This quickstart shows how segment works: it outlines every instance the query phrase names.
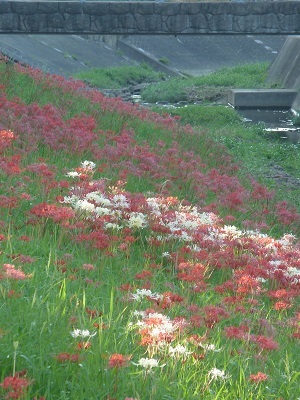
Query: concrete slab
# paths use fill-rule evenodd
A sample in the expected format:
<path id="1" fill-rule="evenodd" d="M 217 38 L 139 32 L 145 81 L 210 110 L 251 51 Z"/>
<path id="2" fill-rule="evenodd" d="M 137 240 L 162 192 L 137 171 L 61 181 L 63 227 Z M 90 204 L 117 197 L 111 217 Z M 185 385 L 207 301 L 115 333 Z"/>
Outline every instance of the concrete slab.
<path id="1" fill-rule="evenodd" d="M 228 103 L 232 105 L 235 108 L 274 108 L 272 109 L 281 108 L 285 108 L 289 109 L 292 105 L 297 94 L 297 91 L 292 89 L 231 89 L 228 94 Z"/>
<path id="2" fill-rule="evenodd" d="M 76 35 L 8 35 L 4 34 L 0 36 L 0 52 L 17 61 L 40 69 L 47 73 L 57 74 L 67 76 L 96 67 L 107 68 L 118 66 L 131 65 L 137 65 L 136 61 L 130 59 L 116 50 L 102 42 L 88 40 Z"/>
<path id="3" fill-rule="evenodd" d="M 87 70 L 94 67 L 109 67 L 125 65 L 131 65 L 142 62 L 149 62 L 154 69 L 165 72 L 168 77 L 181 74 L 195 76 L 204 75 L 221 68 L 256 62 L 273 62 L 285 41 L 286 36 L 211 36 L 207 35 L 199 36 L 135 36 L 129 36 L 119 39 L 124 45 L 118 50 L 115 45 L 94 40 L 84 40 L 81 36 L 71 35 L 9 35 L 1 34 L 0 39 L 0 51 L 18 61 L 41 69 L 46 72 L 64 75 L 71 75 L 79 71 Z"/>
<path id="4" fill-rule="evenodd" d="M 129 35 L 119 39 L 119 42 L 125 43 L 141 53 L 149 54 L 157 60 L 162 60 L 165 66 L 178 71 L 183 74 L 193 76 L 199 76 L 211 73 L 221 68 L 247 64 L 251 63 L 264 62 L 270 63 L 274 62 L 285 41 L 287 36 L 282 35 L 276 36 L 260 35 L 256 36 L 252 35 L 230 35 L 214 36 L 210 35 L 188 36 L 184 36 L 180 35 L 176 36 L 140 35 Z M 125 47 L 122 50 L 126 54 Z M 131 52 L 130 57 L 133 56 Z"/>

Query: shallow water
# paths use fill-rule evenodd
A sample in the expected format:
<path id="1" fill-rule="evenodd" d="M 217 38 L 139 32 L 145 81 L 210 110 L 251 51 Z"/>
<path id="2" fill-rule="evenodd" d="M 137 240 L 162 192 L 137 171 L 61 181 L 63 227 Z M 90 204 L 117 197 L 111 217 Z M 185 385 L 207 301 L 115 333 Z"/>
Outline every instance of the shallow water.
<path id="1" fill-rule="evenodd" d="M 260 123 L 264 125 L 266 131 L 271 139 L 277 139 L 288 142 L 294 144 L 300 143 L 300 128 L 294 126 L 292 121 L 293 115 L 292 111 L 289 109 L 237 109 L 238 114 L 243 118 L 245 122 L 254 123 Z"/>

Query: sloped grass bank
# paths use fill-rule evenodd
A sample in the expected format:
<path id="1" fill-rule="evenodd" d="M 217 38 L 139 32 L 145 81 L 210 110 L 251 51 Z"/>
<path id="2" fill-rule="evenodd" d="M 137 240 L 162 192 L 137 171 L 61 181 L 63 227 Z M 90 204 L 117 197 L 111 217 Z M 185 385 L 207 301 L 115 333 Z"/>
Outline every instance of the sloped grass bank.
<path id="1" fill-rule="evenodd" d="M 275 190 L 277 197 L 283 201 L 287 201 L 293 204 L 300 212 L 300 162 L 299 143 L 284 142 L 279 135 L 271 137 L 264 129 L 264 124 L 254 124 L 244 123 L 235 110 L 227 106 L 221 105 L 192 105 L 180 108 L 172 109 L 168 111 L 169 115 L 180 117 L 181 124 L 190 124 L 196 130 L 207 130 L 210 136 L 215 142 L 224 144 L 228 152 L 239 164 L 244 174 L 249 174 L 254 176 L 271 190 Z M 155 106 L 156 111 L 163 114 L 165 111 Z"/>
<path id="2" fill-rule="evenodd" d="M 86 82 L 91 86 L 101 89 L 117 89 L 129 86 L 135 84 L 156 82 L 164 80 L 165 78 L 164 74 L 157 72 L 153 71 L 150 67 L 145 64 L 144 65 L 134 66 L 119 67 L 105 68 L 95 68 L 85 71 L 76 74 L 75 77 L 82 80 Z"/>
<path id="3" fill-rule="evenodd" d="M 267 76 L 269 64 L 267 63 L 258 63 L 256 64 L 242 65 L 232 68 L 223 68 L 211 74 L 197 77 L 181 78 L 173 78 L 166 81 L 150 85 L 142 91 L 142 98 L 145 102 L 154 103 L 158 101 L 167 101 L 172 103 L 180 101 L 188 101 L 191 99 L 191 95 L 194 91 L 194 98 L 198 92 L 199 97 L 203 88 L 207 91 L 211 88 L 227 88 L 227 89 L 236 87 L 245 88 L 258 88 L 265 87 L 265 81 Z"/>
<path id="4" fill-rule="evenodd" d="M 223 146 L 212 141 L 207 133 L 181 126 L 175 117 L 165 116 L 114 99 L 110 99 L 78 82 L 43 74 L 37 70 L 10 65 L 3 59 L 0 65 L 1 78 L 0 87 L 1 237 L 0 292 L 3 305 L 0 310 L 0 385 L 1 397 L 8 399 L 150 399 L 297 399 L 299 384 L 299 260 L 299 243 L 293 234 L 299 234 L 299 214 L 289 205 L 277 200 L 273 193 L 253 179 L 242 179 L 235 164 Z"/>

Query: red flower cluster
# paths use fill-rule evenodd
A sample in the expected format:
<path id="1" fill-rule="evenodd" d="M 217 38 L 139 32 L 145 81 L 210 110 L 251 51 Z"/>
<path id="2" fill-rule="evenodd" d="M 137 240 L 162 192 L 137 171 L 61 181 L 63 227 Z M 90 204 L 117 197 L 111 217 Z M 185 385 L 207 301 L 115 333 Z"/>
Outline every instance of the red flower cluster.
<path id="1" fill-rule="evenodd" d="M 11 279 L 19 280 L 23 280 L 31 277 L 30 275 L 26 275 L 22 270 L 18 269 L 13 265 L 11 264 L 4 264 L 3 267 L 3 275 L 0 274 L 0 279 L 6 278 Z"/>
<path id="2" fill-rule="evenodd" d="M 249 378 L 250 381 L 256 383 L 258 383 L 264 381 L 268 379 L 268 375 L 264 374 L 266 373 L 259 372 L 256 374 L 251 374 Z"/>
<path id="3" fill-rule="evenodd" d="M 8 147 L 12 144 L 11 143 L 15 138 L 15 136 L 13 132 L 9 130 L 0 130 L 0 154 Z"/>
<path id="4" fill-rule="evenodd" d="M 131 358 L 131 356 L 125 356 L 121 354 L 115 353 L 116 354 L 112 354 L 109 359 L 108 366 L 110 368 L 119 368 L 128 366 L 128 363 Z"/>
<path id="5" fill-rule="evenodd" d="M 27 388 L 32 382 L 27 378 L 26 377 L 26 371 L 20 371 L 22 372 L 18 372 L 13 376 L 9 376 L 4 378 L 3 382 L 0 385 L 3 389 L 8 391 L 5 396 L 5 399 L 19 399 L 24 396 Z"/>
<path id="6" fill-rule="evenodd" d="M 70 219 L 75 217 L 75 212 L 71 208 L 63 206 L 59 206 L 54 204 L 40 203 L 42 204 L 38 204 L 31 209 L 30 212 L 37 217 L 42 218 L 48 218 L 53 219 L 54 222 L 58 223 L 69 220 Z"/>

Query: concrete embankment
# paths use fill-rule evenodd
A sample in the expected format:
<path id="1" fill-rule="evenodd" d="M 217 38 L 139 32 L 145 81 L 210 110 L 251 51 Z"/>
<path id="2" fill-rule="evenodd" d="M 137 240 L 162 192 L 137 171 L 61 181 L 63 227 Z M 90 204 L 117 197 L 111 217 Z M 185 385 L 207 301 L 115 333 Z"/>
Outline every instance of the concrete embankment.
<path id="1" fill-rule="evenodd" d="M 228 95 L 228 101 L 234 108 L 239 109 L 263 108 L 282 109 L 290 109 L 292 106 L 297 95 L 297 91 L 290 89 L 231 89 Z"/>
<path id="2" fill-rule="evenodd" d="M 296 113 L 300 113 L 300 36 L 291 36 L 287 38 L 287 39 L 273 64 L 272 65 L 267 79 L 267 83 L 279 86 L 286 89 L 294 89 L 297 93 L 291 107 Z"/>

